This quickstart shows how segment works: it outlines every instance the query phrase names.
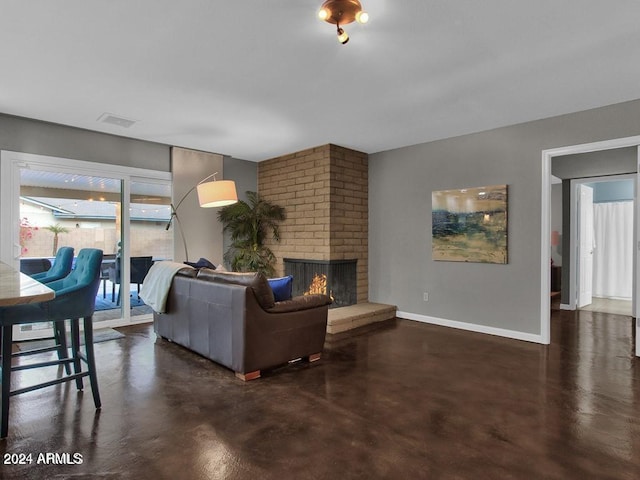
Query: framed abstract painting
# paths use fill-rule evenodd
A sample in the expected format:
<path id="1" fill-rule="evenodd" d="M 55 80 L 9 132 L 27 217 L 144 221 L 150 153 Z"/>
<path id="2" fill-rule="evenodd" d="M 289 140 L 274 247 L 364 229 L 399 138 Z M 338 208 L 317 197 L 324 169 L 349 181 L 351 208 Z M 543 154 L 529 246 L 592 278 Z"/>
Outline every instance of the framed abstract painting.
<path id="1" fill-rule="evenodd" d="M 507 184 L 480 187 L 437 191 L 432 191 L 432 259 L 439 261 L 472 262 L 506 264 L 508 260 L 507 238 L 508 230 L 508 205 Z"/>

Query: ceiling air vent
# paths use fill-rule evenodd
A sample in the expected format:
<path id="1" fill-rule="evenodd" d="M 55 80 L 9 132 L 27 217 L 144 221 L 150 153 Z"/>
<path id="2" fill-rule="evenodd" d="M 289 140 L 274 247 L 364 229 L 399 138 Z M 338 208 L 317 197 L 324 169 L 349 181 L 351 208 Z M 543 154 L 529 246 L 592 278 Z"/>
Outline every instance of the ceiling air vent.
<path id="1" fill-rule="evenodd" d="M 125 128 L 128 128 L 137 122 L 134 120 L 128 119 L 109 113 L 104 113 L 96 120 L 99 122 L 110 124 L 118 126 Z"/>

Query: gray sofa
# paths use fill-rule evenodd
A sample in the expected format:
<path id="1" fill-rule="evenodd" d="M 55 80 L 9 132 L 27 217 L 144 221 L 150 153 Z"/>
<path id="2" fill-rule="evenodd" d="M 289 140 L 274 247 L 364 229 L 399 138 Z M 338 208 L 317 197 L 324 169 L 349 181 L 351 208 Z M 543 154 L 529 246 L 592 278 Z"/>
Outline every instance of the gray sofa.
<path id="1" fill-rule="evenodd" d="M 173 279 L 164 313 L 154 313 L 154 330 L 160 337 L 178 344 L 231 369 L 244 381 L 260 377 L 261 371 L 301 358 L 311 361 L 319 359 L 324 343 L 326 331 L 328 308 L 332 299 L 325 295 L 307 295 L 276 303 L 268 282 L 262 274 L 220 272 L 204 268 L 197 271 L 180 271 Z"/>

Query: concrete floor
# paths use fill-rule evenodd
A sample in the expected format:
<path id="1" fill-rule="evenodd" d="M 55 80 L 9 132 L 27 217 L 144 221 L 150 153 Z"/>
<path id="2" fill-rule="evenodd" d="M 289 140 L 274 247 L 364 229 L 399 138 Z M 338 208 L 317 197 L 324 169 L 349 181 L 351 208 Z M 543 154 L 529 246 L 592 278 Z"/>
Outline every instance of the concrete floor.
<path id="1" fill-rule="evenodd" d="M 149 325 L 122 328 L 125 338 L 95 344 L 103 409 L 96 413 L 89 389 L 79 395 L 71 383 L 12 398 L 9 437 L 0 443 L 0 452 L 5 462 L 0 468 L 0 478 L 53 479 L 328 479 L 640 479 L 640 361 L 633 356 L 633 330 L 630 318 L 586 312 L 552 312 L 552 345 L 545 346 L 401 320 L 386 322 L 354 330 L 328 343 L 320 362 L 296 363 L 268 372 L 259 380 L 243 383 L 232 372 L 171 343 L 157 339 Z M 81 454 L 82 464 L 36 464 L 40 453 Z M 30 464 L 6 466 L 6 460 L 19 459 L 20 454 L 31 455 Z M 21 385 L 38 374 L 31 370 L 15 377 Z"/>

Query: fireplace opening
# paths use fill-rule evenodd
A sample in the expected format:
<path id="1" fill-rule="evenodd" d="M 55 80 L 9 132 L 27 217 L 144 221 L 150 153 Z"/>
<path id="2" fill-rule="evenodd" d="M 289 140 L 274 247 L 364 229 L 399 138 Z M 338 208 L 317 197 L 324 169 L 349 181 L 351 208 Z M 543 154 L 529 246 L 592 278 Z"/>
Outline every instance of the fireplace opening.
<path id="1" fill-rule="evenodd" d="M 357 259 L 345 260 L 312 260 L 284 258 L 284 274 L 293 276 L 292 294 L 296 296 L 312 293 L 323 293 L 333 297 L 333 302 L 330 308 L 334 308 L 357 304 Z"/>

